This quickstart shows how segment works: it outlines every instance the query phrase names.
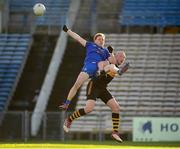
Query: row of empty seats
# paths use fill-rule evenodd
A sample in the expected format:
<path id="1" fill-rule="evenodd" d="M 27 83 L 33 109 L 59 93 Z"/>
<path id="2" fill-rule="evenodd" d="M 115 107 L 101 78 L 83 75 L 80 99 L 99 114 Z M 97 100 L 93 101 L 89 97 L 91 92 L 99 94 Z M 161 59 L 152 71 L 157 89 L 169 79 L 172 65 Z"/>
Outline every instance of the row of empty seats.
<path id="1" fill-rule="evenodd" d="M 180 116 L 180 49 L 180 35 L 169 35 L 157 34 L 153 35 L 149 34 L 107 34 L 106 39 L 107 45 L 111 45 L 117 50 L 123 50 L 126 52 L 128 61 L 130 61 L 131 66 L 127 73 L 120 77 L 119 76 L 115 77 L 108 87 L 112 93 L 119 103 L 121 108 L 120 114 L 121 120 L 120 131 L 132 131 L 132 121 L 133 117 L 144 116 L 167 117 L 176 117 Z M 74 122 L 72 126 L 72 131 L 86 131 L 86 127 L 88 125 L 89 131 L 95 131 L 100 129 L 107 130 L 111 130 L 111 112 L 109 108 L 102 103 L 98 98 L 94 111 L 88 116 L 83 117 Z M 86 97 L 86 91 L 87 81 L 82 87 L 80 92 L 79 99 L 77 105 L 77 109 L 85 107 Z M 85 125 L 79 125 L 84 123 L 88 123 Z M 101 125 L 99 119 L 102 119 Z M 91 122 L 91 125 L 87 124 Z"/>
<path id="2" fill-rule="evenodd" d="M 46 7 L 46 12 L 44 16 L 38 17 L 37 16 L 36 23 L 38 25 L 56 25 L 56 26 L 65 24 L 68 10 L 69 9 L 70 1 L 71 0 L 48 0 L 46 1 L 42 1 Z"/>
<path id="3" fill-rule="evenodd" d="M 49 25 L 59 26 L 63 24 L 65 24 L 66 19 L 68 10 L 69 9 L 70 1 L 71 0 L 23 0 L 19 1 L 15 0 L 10 0 L 10 11 L 18 13 L 18 12 L 23 13 L 28 12 L 26 13 L 32 12 L 33 14 L 33 8 L 34 4 L 38 3 L 42 3 L 44 4 L 46 8 L 46 12 L 43 16 L 39 16 L 35 18 L 35 24 L 38 25 L 44 26 Z M 25 15 L 22 19 L 22 21 L 26 21 L 26 17 Z"/>
<path id="4" fill-rule="evenodd" d="M 32 8 L 36 1 L 34 0 L 18 0 L 20 1 L 14 0 L 9 0 L 9 7 L 10 11 L 15 12 L 27 12 L 32 11 Z"/>
<path id="5" fill-rule="evenodd" d="M 9 101 L 7 100 L 10 100 L 17 81 L 18 81 L 18 77 L 20 74 L 25 62 L 26 57 L 28 53 L 29 48 L 31 41 L 31 35 L 27 34 L 0 34 L 0 111 L 2 111 L 5 109 L 6 105 Z"/>
<path id="6" fill-rule="evenodd" d="M 122 10 L 119 15 L 119 20 L 120 24 L 125 25 L 132 25 L 143 26 L 147 25 L 152 26 L 163 26 L 161 27 L 168 26 L 180 26 L 180 1 L 178 0 L 170 0 L 172 1 L 166 0 L 137 0 L 139 1 L 133 0 L 123 0 Z"/>

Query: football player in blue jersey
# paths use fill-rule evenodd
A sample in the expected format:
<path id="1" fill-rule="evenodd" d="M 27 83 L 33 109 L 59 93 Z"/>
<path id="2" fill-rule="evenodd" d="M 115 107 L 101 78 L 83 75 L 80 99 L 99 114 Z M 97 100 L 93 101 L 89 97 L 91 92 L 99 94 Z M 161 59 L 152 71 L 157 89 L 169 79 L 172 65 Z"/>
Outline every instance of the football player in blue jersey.
<path id="1" fill-rule="evenodd" d="M 78 76 L 76 81 L 72 88 L 70 90 L 68 94 L 67 98 L 62 105 L 58 106 L 60 107 L 58 108 L 67 109 L 73 97 L 76 95 L 77 91 L 86 80 L 95 76 L 99 68 L 100 71 L 104 69 L 102 68 L 109 63 L 116 63 L 116 60 L 113 53 L 109 53 L 108 49 L 104 47 L 105 41 L 105 35 L 101 33 L 99 33 L 95 34 L 94 39 L 93 37 L 94 42 L 87 41 L 76 33 L 71 30 L 65 25 L 63 27 L 63 31 L 65 32 L 70 36 L 77 41 L 83 46 L 86 48 L 86 56 L 84 61 L 84 65 L 79 75 Z M 103 61 L 103 63 L 100 63 L 99 62 Z M 98 66 L 98 62 L 99 64 Z"/>

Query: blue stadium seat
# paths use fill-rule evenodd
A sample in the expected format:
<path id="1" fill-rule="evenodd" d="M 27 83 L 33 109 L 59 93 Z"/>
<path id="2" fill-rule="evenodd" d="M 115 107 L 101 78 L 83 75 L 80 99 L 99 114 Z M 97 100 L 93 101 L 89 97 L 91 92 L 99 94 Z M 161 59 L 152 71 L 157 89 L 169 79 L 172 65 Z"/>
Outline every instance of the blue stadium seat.
<path id="1" fill-rule="evenodd" d="M 119 23 L 123 25 L 133 25 L 142 26 L 146 25 L 155 26 L 163 26 L 161 27 L 168 26 L 179 26 L 180 18 L 180 1 L 176 0 L 169 1 L 167 0 L 141 0 L 137 1 L 133 0 L 124 0 L 123 3 L 122 12 L 120 12 L 119 17 Z"/>
<path id="2" fill-rule="evenodd" d="M 0 34 L 0 39 L 4 39 L 2 40 L 4 41 L 0 40 L 1 45 L 0 52 L 0 111 L 2 111 L 4 109 L 7 102 L 8 98 L 11 94 L 12 88 L 14 87 L 19 71 L 23 65 L 23 62 L 28 49 L 29 45 L 31 41 L 31 35 L 25 34 L 26 35 L 16 34 Z"/>
<path id="3" fill-rule="evenodd" d="M 44 26 L 46 25 L 50 25 L 59 26 L 65 23 L 68 9 L 69 9 L 70 0 L 52 0 L 54 1 L 49 0 L 44 3 L 47 9 L 47 10 L 44 16 L 37 18 L 36 23 L 38 25 Z"/>
<path id="4" fill-rule="evenodd" d="M 16 77 L 16 75 L 12 73 L 8 73 L 10 74 L 5 74 L 4 76 L 4 74 L 0 76 L 3 78 L 9 77 L 14 78 Z"/>
<path id="5" fill-rule="evenodd" d="M 32 8 L 35 3 L 40 2 L 38 3 L 43 3 L 45 6 L 47 11 L 46 12 L 44 16 L 38 17 L 37 17 L 35 21 L 36 25 L 45 26 L 51 25 L 56 26 L 60 26 L 65 23 L 67 14 L 69 8 L 70 2 L 70 0 L 35 0 L 18 0 L 20 1 L 14 0 L 10 0 L 10 11 L 13 12 L 27 12 L 31 13 L 32 12 Z"/>
<path id="6" fill-rule="evenodd" d="M 10 60 L 6 60 L 0 59 L 0 65 L 3 64 L 10 64 Z"/>
<path id="7" fill-rule="evenodd" d="M 5 92 L 0 92 L 0 96 L 3 97 L 8 97 L 9 94 Z"/>
<path id="8" fill-rule="evenodd" d="M 10 0 L 10 10 L 14 12 L 27 12 L 31 11 L 34 3 L 34 0 L 19 0 L 21 1 L 14 0 Z"/>

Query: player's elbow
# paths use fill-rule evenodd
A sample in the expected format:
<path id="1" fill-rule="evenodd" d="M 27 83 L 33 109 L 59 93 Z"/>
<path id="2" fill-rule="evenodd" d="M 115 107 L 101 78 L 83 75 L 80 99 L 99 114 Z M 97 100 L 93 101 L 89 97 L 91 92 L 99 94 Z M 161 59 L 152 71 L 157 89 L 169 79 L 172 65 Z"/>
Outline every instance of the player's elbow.
<path id="1" fill-rule="evenodd" d="M 86 45 L 86 40 L 85 40 L 79 36 L 77 40 L 84 48 Z"/>

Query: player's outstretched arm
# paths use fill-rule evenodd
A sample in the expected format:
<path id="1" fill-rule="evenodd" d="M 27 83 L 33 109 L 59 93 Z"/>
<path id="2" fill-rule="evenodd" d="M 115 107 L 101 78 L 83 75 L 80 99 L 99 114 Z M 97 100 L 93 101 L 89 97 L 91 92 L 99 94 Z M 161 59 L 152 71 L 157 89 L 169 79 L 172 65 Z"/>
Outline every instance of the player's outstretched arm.
<path id="1" fill-rule="evenodd" d="M 63 31 L 66 32 L 67 32 L 67 34 L 77 41 L 83 46 L 85 47 L 87 41 L 76 33 L 72 31 L 65 25 L 63 27 Z"/>
<path id="2" fill-rule="evenodd" d="M 120 69 L 119 67 L 118 74 L 121 75 L 126 72 L 129 68 L 130 66 L 129 62 L 125 62 L 122 66 Z"/>
<path id="3" fill-rule="evenodd" d="M 110 65 L 106 65 L 104 68 L 105 73 L 111 72 L 112 73 L 117 74 L 117 73 L 119 70 L 119 68 L 114 65 L 116 64 L 108 64 Z"/>
<path id="4" fill-rule="evenodd" d="M 109 72 L 114 73 L 114 76 L 116 74 L 121 75 L 126 72 L 129 68 L 130 64 L 129 66 L 129 62 L 125 62 L 120 68 L 117 67 L 113 64 L 108 65 L 104 67 L 104 70 L 107 74 Z"/>

